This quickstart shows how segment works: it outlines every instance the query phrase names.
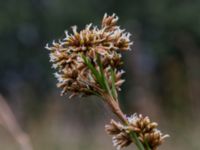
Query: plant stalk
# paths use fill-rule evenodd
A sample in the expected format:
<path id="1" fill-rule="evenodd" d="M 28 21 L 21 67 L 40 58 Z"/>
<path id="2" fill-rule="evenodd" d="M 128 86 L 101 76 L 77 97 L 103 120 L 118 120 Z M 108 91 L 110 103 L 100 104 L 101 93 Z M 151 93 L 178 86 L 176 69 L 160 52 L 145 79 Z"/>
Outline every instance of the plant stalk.
<path id="1" fill-rule="evenodd" d="M 106 93 L 103 93 L 102 95 L 104 99 L 104 100 L 109 107 L 110 107 L 112 111 L 123 123 L 127 125 L 128 123 L 127 118 L 126 118 L 124 113 L 122 111 L 119 105 L 118 100 L 115 100 L 113 97 Z M 144 146 L 140 141 L 137 136 L 135 132 L 131 131 L 133 132 L 130 132 L 130 136 L 132 140 L 136 145 L 138 149 L 139 150 L 145 150 Z M 148 143 L 146 143 L 146 147 L 149 148 L 146 150 L 151 150 L 148 145 Z"/>

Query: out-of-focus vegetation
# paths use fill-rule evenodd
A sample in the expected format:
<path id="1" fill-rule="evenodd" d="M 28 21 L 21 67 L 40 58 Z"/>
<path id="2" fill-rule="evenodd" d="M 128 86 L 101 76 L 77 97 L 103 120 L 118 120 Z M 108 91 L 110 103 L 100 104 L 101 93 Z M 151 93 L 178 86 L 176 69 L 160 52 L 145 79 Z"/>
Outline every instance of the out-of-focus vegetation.
<path id="1" fill-rule="evenodd" d="M 108 122 L 109 118 L 109 113 L 99 101 L 95 97 L 80 99 L 79 98 L 68 100 L 67 97 L 59 97 L 59 91 L 55 85 L 56 81 L 52 75 L 53 71 L 48 60 L 48 52 L 44 48 L 45 44 L 52 39 L 57 39 L 64 36 L 64 30 L 68 29 L 75 24 L 81 27 L 88 23 L 92 22 L 98 25 L 105 12 L 110 14 L 115 13 L 120 17 L 119 23 L 133 34 L 132 38 L 135 42 L 131 52 L 124 53 L 124 69 L 127 71 L 124 77 L 126 81 L 122 89 L 121 96 L 121 102 L 124 107 L 128 108 L 127 113 L 139 112 L 149 116 L 160 123 L 160 128 L 170 134 L 171 136 L 160 149 L 193 150 L 200 149 L 199 136 L 200 88 L 200 1 L 196 0 L 187 1 L 173 0 L 154 0 L 156 1 L 144 0 L 140 1 L 132 0 L 123 1 L 119 0 L 29 0 L 7 0 L 1 1 L 0 8 L 0 93 L 6 97 L 17 118 L 24 130 L 30 134 L 34 148 L 38 150 L 73 149 L 73 150 L 110 149 L 111 141 L 104 132 L 102 123 Z M 0 126 L 0 149 L 19 149 L 9 133 Z"/>

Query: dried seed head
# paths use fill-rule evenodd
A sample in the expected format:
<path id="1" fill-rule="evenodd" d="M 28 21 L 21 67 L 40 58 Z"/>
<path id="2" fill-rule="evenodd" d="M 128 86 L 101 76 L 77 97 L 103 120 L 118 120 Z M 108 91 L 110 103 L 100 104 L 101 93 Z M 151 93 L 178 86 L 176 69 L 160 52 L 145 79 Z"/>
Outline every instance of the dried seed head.
<path id="1" fill-rule="evenodd" d="M 106 125 L 105 128 L 106 132 L 110 135 L 115 135 L 120 133 L 124 128 L 124 126 L 120 123 L 118 121 L 118 123 L 112 119 L 110 122 L 110 124 Z"/>
<path id="2" fill-rule="evenodd" d="M 109 15 L 105 14 L 102 21 L 102 28 L 105 28 L 107 30 L 113 30 L 113 28 L 119 27 L 117 26 L 116 25 L 116 24 L 119 18 L 114 14 L 111 16 L 107 16 Z"/>
<path id="3" fill-rule="evenodd" d="M 117 25 L 118 17 L 114 14 L 110 16 L 105 15 L 102 21 L 102 28 L 97 28 L 96 26 L 92 26 L 92 24 L 86 25 L 85 29 L 84 29 L 79 32 L 78 33 L 77 26 L 72 27 L 73 34 L 68 35 L 68 31 L 65 32 L 66 37 L 58 42 L 53 41 L 52 45 L 50 47 L 47 43 L 46 49 L 50 50 L 50 62 L 52 62 L 52 67 L 58 71 L 55 74 L 55 76 L 58 80 L 58 87 L 62 88 L 62 94 L 70 92 L 74 95 L 90 95 L 94 93 L 99 93 L 100 87 L 91 72 L 91 71 L 85 63 L 80 55 L 81 54 L 87 57 L 98 71 L 99 67 L 96 59 L 98 55 L 102 64 L 104 74 L 107 78 L 110 87 L 112 83 L 110 76 L 110 70 L 111 66 L 114 71 L 116 89 L 120 91 L 120 87 L 124 81 L 121 78 L 123 72 L 118 69 L 122 63 L 121 56 L 121 50 L 129 50 L 132 43 L 129 38 L 130 38 L 130 33 L 127 33 L 118 26 Z"/>
<path id="4" fill-rule="evenodd" d="M 111 123 L 107 125 L 106 124 L 105 129 L 108 134 L 113 136 L 112 141 L 113 141 L 113 145 L 118 149 L 120 149 L 127 146 L 131 144 L 131 139 L 128 133 L 125 131 L 126 127 L 126 126 L 123 125 L 119 122 L 117 122 L 112 119 L 110 122 Z"/>
<path id="5" fill-rule="evenodd" d="M 159 145 L 162 144 L 165 138 L 169 137 L 169 135 L 163 135 L 157 128 L 157 123 L 153 122 L 150 121 L 149 117 L 143 117 L 140 113 L 140 115 L 135 114 L 130 117 L 127 118 L 127 125 L 124 125 L 119 122 L 117 122 L 113 120 L 111 120 L 110 124 L 105 126 L 105 128 L 108 134 L 113 136 L 113 144 L 118 148 L 116 149 L 120 149 L 127 146 L 133 142 L 130 135 L 132 131 L 133 132 L 137 134 L 135 135 L 137 135 L 139 140 L 140 140 L 145 147 L 146 144 L 144 143 L 148 143 L 149 147 L 153 150 L 156 150 Z"/>
<path id="6" fill-rule="evenodd" d="M 134 131 L 138 136 L 141 142 L 145 144 L 146 141 L 152 150 L 156 150 L 157 148 L 163 141 L 166 137 L 169 137 L 169 135 L 163 135 L 157 128 L 158 124 L 155 122 L 151 122 L 149 118 L 150 117 L 143 117 L 140 113 L 140 115 L 135 114 L 130 117 L 128 117 L 128 120 L 129 124 L 127 128 L 129 132 L 132 131 Z"/>
<path id="7" fill-rule="evenodd" d="M 151 148 L 153 149 L 151 150 L 156 150 L 158 146 L 162 144 L 165 138 L 169 137 L 169 135 L 164 135 L 157 129 L 156 129 L 152 132 L 144 134 L 144 139 L 146 139 L 146 140 Z"/>
<path id="8" fill-rule="evenodd" d="M 132 141 L 131 140 L 129 135 L 125 132 L 122 132 L 113 137 L 112 142 L 113 140 L 113 144 L 117 149 L 118 150 L 124 147 L 126 147 L 131 144 Z"/>
<path id="9" fill-rule="evenodd" d="M 135 114 L 130 117 L 128 117 L 129 125 L 130 123 L 130 128 L 132 128 L 137 133 L 141 132 L 146 133 L 150 132 L 158 126 L 157 123 L 153 122 L 150 121 L 149 117 L 143 117 L 140 113 L 140 115 Z"/>

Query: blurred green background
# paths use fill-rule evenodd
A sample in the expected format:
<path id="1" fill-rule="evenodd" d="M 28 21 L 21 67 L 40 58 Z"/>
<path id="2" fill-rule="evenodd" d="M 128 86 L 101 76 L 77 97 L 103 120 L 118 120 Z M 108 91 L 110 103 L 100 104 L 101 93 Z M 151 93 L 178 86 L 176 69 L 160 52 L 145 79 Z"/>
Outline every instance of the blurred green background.
<path id="1" fill-rule="evenodd" d="M 50 42 L 54 39 L 58 39 L 64 36 L 64 30 L 70 30 L 71 25 L 78 25 L 80 29 L 84 28 L 85 24 L 92 23 L 99 25 L 105 12 L 109 14 L 115 13 L 120 17 L 119 24 L 128 31 L 132 33 L 132 39 L 135 43 L 132 47 L 132 51 L 123 53 L 124 63 L 123 69 L 127 71 L 124 77 L 126 81 L 122 88 L 120 95 L 121 102 L 123 110 L 128 114 L 136 112 L 149 116 L 155 121 L 159 122 L 159 127 L 164 133 L 168 133 L 172 136 L 159 148 L 165 150 L 173 149 L 176 150 L 195 150 L 200 149 L 200 129 L 199 125 L 200 111 L 200 24 L 200 1 L 196 0 L 139 0 L 44 0 L 1 0 L 0 10 L 0 93 L 6 98 L 22 128 L 29 134 L 35 150 L 91 150 L 116 149 L 112 147 L 111 138 L 104 131 L 104 124 L 109 122 L 112 115 L 106 107 L 95 97 L 69 99 L 66 97 L 60 97 L 60 90 L 56 88 L 56 80 L 53 75 L 54 71 L 49 62 L 48 51 L 44 49 L 45 44 Z M 0 126 L 0 150 L 19 150 L 19 147 L 9 132 Z M 127 149 L 135 148 L 132 146 Z"/>

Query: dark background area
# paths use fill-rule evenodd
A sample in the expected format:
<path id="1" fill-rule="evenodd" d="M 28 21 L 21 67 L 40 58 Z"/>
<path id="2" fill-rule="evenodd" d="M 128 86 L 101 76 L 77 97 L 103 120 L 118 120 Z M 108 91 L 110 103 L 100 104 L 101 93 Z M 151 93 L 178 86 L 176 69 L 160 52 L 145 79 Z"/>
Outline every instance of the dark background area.
<path id="1" fill-rule="evenodd" d="M 56 88 L 56 80 L 53 75 L 54 71 L 49 62 L 48 51 L 44 48 L 47 43 L 51 43 L 53 39 L 63 38 L 65 29 L 71 31 L 70 27 L 78 24 L 79 30 L 85 27 L 85 25 L 91 23 L 99 25 L 105 12 L 109 14 L 116 13 L 120 18 L 119 23 L 121 27 L 132 33 L 132 39 L 135 43 L 132 47 L 132 51 L 124 52 L 123 55 L 124 64 L 123 68 L 127 73 L 123 76 L 126 80 L 120 93 L 122 108 L 128 115 L 137 112 L 149 116 L 160 124 L 160 128 L 164 133 L 168 133 L 172 136 L 159 149 L 194 150 L 200 149 L 199 139 L 200 135 L 199 121 L 200 105 L 199 96 L 200 98 L 200 1 L 196 0 L 156 0 L 152 1 L 148 0 L 66 0 L 1 0 L 0 8 L 0 93 L 6 98 L 22 128 L 30 135 L 35 150 L 60 150 L 64 149 L 81 150 L 92 150 L 113 149 L 110 137 L 104 132 L 104 124 L 108 122 L 112 115 L 106 107 L 96 97 L 68 99 L 67 97 L 60 97 L 60 90 Z M 18 150 L 18 147 L 10 134 L 0 127 L 0 149 L 9 150 Z"/>

